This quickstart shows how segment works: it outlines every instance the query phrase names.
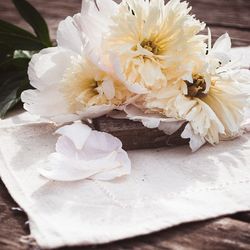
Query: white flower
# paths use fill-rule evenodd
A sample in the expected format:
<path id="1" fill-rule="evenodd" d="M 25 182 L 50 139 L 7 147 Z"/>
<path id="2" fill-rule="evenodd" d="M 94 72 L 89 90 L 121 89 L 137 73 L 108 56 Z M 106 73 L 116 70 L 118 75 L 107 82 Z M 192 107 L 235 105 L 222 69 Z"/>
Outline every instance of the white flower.
<path id="1" fill-rule="evenodd" d="M 126 175 L 130 174 L 131 168 L 131 164 L 127 154 L 122 148 L 122 145 L 119 139 L 109 134 L 91 130 L 91 128 L 86 125 L 79 123 L 73 123 L 75 124 L 65 126 L 58 129 L 56 133 L 61 135 L 56 144 L 56 152 L 50 155 L 44 168 L 39 169 L 40 174 L 49 179 L 60 181 L 73 181 L 85 179 L 110 180 Z"/>
<path id="2" fill-rule="evenodd" d="M 36 90 L 28 90 L 23 92 L 21 97 L 24 104 L 24 108 L 31 113 L 45 117 L 57 122 L 62 123 L 81 119 L 94 118 L 106 114 L 118 106 L 123 104 L 130 94 L 114 75 L 108 62 L 103 63 L 100 54 L 93 53 L 95 48 L 86 35 L 87 29 L 86 23 L 83 25 L 81 14 L 77 14 L 73 18 L 68 17 L 59 24 L 57 39 L 58 46 L 54 48 L 45 49 L 33 56 L 29 66 L 28 73 L 31 84 Z M 94 30 L 95 34 L 100 31 Z"/>
<path id="3" fill-rule="evenodd" d="M 217 144 L 222 139 L 231 139 L 241 134 L 241 125 L 244 119 L 245 108 L 249 107 L 250 79 L 249 71 L 241 70 L 239 63 L 232 61 L 229 54 L 231 46 L 230 37 L 226 34 L 217 39 L 212 49 L 209 39 L 208 51 L 203 57 L 203 61 L 196 63 L 186 79 L 178 79 L 173 81 L 169 81 L 167 86 L 159 90 L 154 90 L 138 99 L 139 103 L 148 113 L 153 112 L 157 112 L 168 117 L 172 117 L 180 121 L 184 120 L 189 122 L 182 134 L 182 138 L 190 138 L 190 146 L 194 152 L 207 141 L 212 144 Z"/>
<path id="4" fill-rule="evenodd" d="M 168 80 L 185 77 L 193 67 L 194 61 L 200 60 L 201 55 L 205 49 L 204 35 L 197 35 L 205 26 L 189 14 L 190 9 L 187 3 L 176 0 L 171 0 L 165 5 L 163 0 L 156 0 L 152 1 L 146 0 L 124 0 L 115 11 L 112 17 L 113 23 L 107 23 L 106 32 L 103 40 L 104 44 L 104 49 L 110 53 L 111 60 L 115 65 L 116 73 L 129 90 L 135 93 L 141 94 L 146 93 L 152 89 L 159 89 L 166 84 Z"/>
<path id="5" fill-rule="evenodd" d="M 154 108 L 158 107 L 164 111 L 166 115 L 179 119 L 183 119 L 189 122 L 189 124 L 184 131 L 182 135 L 183 138 L 191 138 L 190 145 L 194 152 L 206 141 L 212 144 L 218 144 L 220 139 L 231 139 L 241 134 L 241 124 L 244 118 L 244 111 L 249 105 L 249 87 L 250 79 L 249 74 L 244 74 L 249 79 L 242 81 L 241 72 L 234 62 L 230 58 L 228 53 L 231 46 L 230 37 L 226 34 L 219 38 L 216 42 L 213 48 L 209 48 L 208 53 L 204 58 L 204 63 L 197 65 L 191 75 L 192 79 L 173 83 L 171 88 L 173 89 L 172 94 L 168 94 L 167 90 L 162 90 L 162 94 L 157 99 L 156 95 L 151 101 L 152 93 L 147 96 L 147 107 Z"/>

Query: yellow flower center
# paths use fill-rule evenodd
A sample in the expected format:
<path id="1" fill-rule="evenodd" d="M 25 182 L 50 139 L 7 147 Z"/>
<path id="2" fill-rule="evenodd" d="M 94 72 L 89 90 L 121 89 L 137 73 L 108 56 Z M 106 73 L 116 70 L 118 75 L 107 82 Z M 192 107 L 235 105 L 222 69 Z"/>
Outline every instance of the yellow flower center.
<path id="1" fill-rule="evenodd" d="M 189 82 L 190 81 L 185 81 L 186 84 L 188 89 L 188 94 L 185 96 L 192 97 L 196 97 L 200 98 L 205 96 L 206 94 L 204 92 L 206 89 L 206 82 L 203 76 L 202 76 L 198 74 L 194 74 L 192 75 L 193 79 L 193 83 Z"/>
<path id="2" fill-rule="evenodd" d="M 93 89 L 91 90 L 98 94 L 98 92 L 97 88 L 101 86 L 103 82 L 104 81 L 97 81 L 93 79 L 93 80 L 89 85 L 90 89 Z"/>
<path id="3" fill-rule="evenodd" d="M 160 49 L 159 48 L 153 41 L 147 40 L 146 39 L 141 42 L 141 46 L 145 49 L 151 52 L 156 55 L 158 55 L 160 53 Z"/>

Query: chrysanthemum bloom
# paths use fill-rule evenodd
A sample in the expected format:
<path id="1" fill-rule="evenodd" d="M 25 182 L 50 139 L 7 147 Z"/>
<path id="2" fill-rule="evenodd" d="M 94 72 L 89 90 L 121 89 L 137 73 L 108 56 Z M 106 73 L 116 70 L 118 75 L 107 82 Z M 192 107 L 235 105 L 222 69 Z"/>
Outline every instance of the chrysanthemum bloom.
<path id="1" fill-rule="evenodd" d="M 158 89 L 167 84 L 168 80 L 179 78 L 185 79 L 188 72 L 192 71 L 194 62 L 200 60 L 200 56 L 205 50 L 204 35 L 197 35 L 205 26 L 188 13 L 191 9 L 186 2 L 181 2 L 178 0 L 171 0 L 165 5 L 163 0 L 156 0 L 152 1 L 146 0 L 124 0 L 114 12 L 115 14 L 112 18 L 112 22 L 109 23 L 103 41 L 105 50 L 109 52 L 116 69 L 116 72 L 127 87 L 131 91 L 138 94 L 145 93 L 152 89 Z"/>
<path id="2" fill-rule="evenodd" d="M 119 81 L 114 75 L 112 68 L 108 62 L 103 63 L 100 54 L 96 55 L 93 51 L 98 50 L 85 35 L 85 31 L 81 21 L 81 14 L 77 14 L 73 18 L 69 17 L 60 23 L 57 35 L 58 47 L 45 49 L 38 54 L 34 55 L 29 66 L 28 73 L 31 85 L 36 89 L 22 92 L 22 100 L 24 103 L 24 108 L 31 113 L 42 116 L 61 123 L 81 119 L 94 118 L 102 115 L 123 104 L 130 95 L 129 91 Z"/>
<path id="3" fill-rule="evenodd" d="M 61 83 L 60 91 L 62 92 L 69 105 L 69 110 L 73 113 L 80 111 L 80 110 L 85 111 L 93 106 L 110 105 L 119 106 L 126 102 L 127 98 L 130 96 L 128 92 L 125 87 L 108 72 L 102 70 L 86 58 L 81 58 L 72 62 L 72 66 L 67 69 Z"/>
<path id="4" fill-rule="evenodd" d="M 181 80 L 168 90 L 163 89 L 159 92 L 152 93 L 147 96 L 144 103 L 147 108 L 152 109 L 158 108 L 168 116 L 178 119 L 188 121 L 189 123 L 182 136 L 191 139 L 191 146 L 193 150 L 197 150 L 206 141 L 212 144 L 217 144 L 220 139 L 230 139 L 240 135 L 240 126 L 243 120 L 245 108 L 249 106 L 249 86 L 250 80 L 248 76 L 248 83 L 244 84 L 240 79 L 242 73 L 230 59 L 228 53 L 231 47 L 231 42 L 229 36 L 225 34 L 217 40 L 213 48 L 208 50 L 208 54 L 204 56 L 204 63 L 195 66 L 191 80 Z"/>

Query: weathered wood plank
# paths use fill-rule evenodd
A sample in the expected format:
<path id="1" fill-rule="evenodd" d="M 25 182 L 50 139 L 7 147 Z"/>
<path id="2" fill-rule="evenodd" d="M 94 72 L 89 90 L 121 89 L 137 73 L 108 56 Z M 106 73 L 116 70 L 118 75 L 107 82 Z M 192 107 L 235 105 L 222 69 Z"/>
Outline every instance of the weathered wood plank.
<path id="1" fill-rule="evenodd" d="M 180 250 L 184 249 L 193 250 L 234 250 L 248 250 L 250 247 L 250 236 L 249 232 L 250 228 L 250 224 L 228 218 L 223 218 L 217 220 L 195 223 L 175 227 L 170 230 L 166 230 L 146 236 L 143 236 L 110 244 L 94 247 L 94 249 L 101 250 L 137 250 L 141 249 L 146 250 Z M 71 248 L 71 250 L 90 249 L 87 247 L 80 247 L 78 248 Z M 59 250 L 65 250 L 68 248 L 63 248 Z"/>
<path id="2" fill-rule="evenodd" d="M 230 27 L 240 29 L 244 29 L 250 31 L 250 20 L 249 16 L 250 10 L 250 1 L 246 0 L 217 0 L 188 0 L 188 1 L 192 7 L 192 11 L 200 20 L 204 21 L 209 25 L 223 27 Z"/>
<path id="3" fill-rule="evenodd" d="M 18 206 L 9 195 L 7 190 L 0 179 L 0 250 L 26 250 L 28 246 L 20 242 L 20 237 L 29 234 L 28 227 L 25 223 L 27 220 L 25 213 L 11 209 Z"/>
<path id="4" fill-rule="evenodd" d="M 234 215 L 231 216 L 231 218 L 242 221 L 249 223 L 250 223 L 250 212 L 241 212 L 243 213 L 238 213 Z"/>
<path id="5" fill-rule="evenodd" d="M 130 120 L 124 119 L 114 119 L 104 116 L 93 120 L 93 124 L 95 129 L 100 131 L 109 133 L 115 136 L 121 140 L 123 144 L 123 148 L 126 150 L 141 149 L 152 148 L 156 148 L 170 146 L 168 147 L 181 145 L 188 144 L 189 140 L 181 138 L 181 134 L 183 130 L 184 126 L 183 126 L 177 131 L 171 135 L 167 135 L 163 132 L 157 129 L 150 129 L 143 126 L 141 122 L 135 122 Z"/>

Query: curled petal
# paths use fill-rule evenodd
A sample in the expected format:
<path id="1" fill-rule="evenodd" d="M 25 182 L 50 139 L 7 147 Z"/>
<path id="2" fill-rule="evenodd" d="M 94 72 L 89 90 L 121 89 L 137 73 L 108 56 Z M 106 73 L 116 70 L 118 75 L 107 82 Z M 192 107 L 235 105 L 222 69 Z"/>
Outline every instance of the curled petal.
<path id="1" fill-rule="evenodd" d="M 143 111 L 136 107 L 132 105 L 127 105 L 124 110 L 127 115 L 127 118 L 131 120 L 137 121 L 141 121 L 143 124 L 145 126 L 149 128 L 156 128 L 162 123 L 178 122 L 179 121 L 174 118 L 170 118 L 163 116 L 155 114 L 148 114 L 143 112 Z"/>
<path id="2" fill-rule="evenodd" d="M 61 154 L 55 153 L 50 155 L 48 162 L 51 168 L 47 168 L 40 169 L 40 174 L 47 178 L 54 180 L 61 181 L 75 181 L 88 178 L 93 178 L 96 174 L 104 172 L 107 170 L 111 170 L 120 167 L 120 162 L 115 160 L 116 153 L 114 152 L 109 155 L 105 157 L 95 160 L 88 161 L 68 158 Z"/>
<path id="3" fill-rule="evenodd" d="M 65 136 L 73 142 L 75 146 L 78 150 L 82 149 L 91 132 L 91 128 L 79 122 L 77 122 L 72 125 L 70 125 L 64 126 L 60 128 L 55 132 L 58 134 Z"/>
<path id="4" fill-rule="evenodd" d="M 133 83 L 127 80 L 124 75 L 122 71 L 122 69 L 120 61 L 118 57 L 113 54 L 111 54 L 110 57 L 113 64 L 114 71 L 117 77 L 120 81 L 124 83 L 124 84 L 127 88 L 127 89 L 133 93 L 140 94 L 144 94 L 148 93 L 148 90 L 143 86 L 138 83 L 134 82 Z"/>
<path id="5" fill-rule="evenodd" d="M 158 128 L 158 129 L 163 131 L 165 134 L 170 135 L 174 133 L 179 129 L 181 128 L 181 126 L 186 122 L 182 120 L 182 121 L 165 122 L 161 122 Z"/>
<path id="6" fill-rule="evenodd" d="M 78 14 L 73 17 L 68 17 L 64 20 L 60 22 L 58 27 L 57 34 L 57 43 L 59 47 L 65 48 L 73 51 L 78 54 L 82 53 L 81 52 L 81 49 L 85 43 L 85 41 L 82 35 L 81 28 L 78 24 L 80 18 L 80 14 Z"/>
<path id="7" fill-rule="evenodd" d="M 106 80 L 102 82 L 103 91 L 104 93 L 107 98 L 107 99 L 112 100 L 110 99 L 114 98 L 115 94 L 115 90 L 114 85 L 112 80 Z"/>
<path id="8" fill-rule="evenodd" d="M 57 116 L 58 114 L 65 115 L 69 112 L 67 110 L 68 108 L 63 97 L 58 89 L 59 88 L 49 87 L 47 89 L 42 91 L 36 90 L 27 90 L 23 92 L 22 91 L 21 98 L 24 103 L 24 109 L 25 109 L 32 114 L 33 114 L 45 117 L 49 117 L 52 119 L 50 120 L 58 121 Z"/>
<path id="9" fill-rule="evenodd" d="M 228 53 L 230 51 L 231 47 L 231 40 L 228 34 L 229 33 L 225 33 L 216 40 L 213 46 L 213 49 L 211 49 L 215 52 L 221 52 Z"/>
<path id="10" fill-rule="evenodd" d="M 190 139 L 190 140 L 189 144 L 192 151 L 193 152 L 197 151 L 201 146 L 205 144 L 206 140 L 198 134 L 195 134 L 190 124 L 187 124 L 184 130 L 181 135 L 182 138 L 186 139 Z"/>
<path id="11" fill-rule="evenodd" d="M 47 48 L 42 50 L 38 53 L 33 56 L 29 64 L 28 73 L 29 78 L 31 85 L 39 90 L 43 90 L 49 86 L 58 84 L 62 80 L 65 70 L 70 66 L 71 62 L 71 57 L 77 55 L 72 51 L 57 47 L 52 48 Z"/>
<path id="12" fill-rule="evenodd" d="M 114 109 L 115 109 L 115 106 L 113 105 L 95 105 L 87 108 L 83 111 L 81 111 L 77 112 L 77 113 L 82 120 L 93 119 L 104 115 L 108 113 Z"/>
<path id="13" fill-rule="evenodd" d="M 46 163 L 45 162 L 45 167 L 39 169 L 40 174 L 49 179 L 60 181 L 75 181 L 84 179 L 111 180 L 115 178 L 130 174 L 131 164 L 127 154 L 122 148 L 122 144 L 120 140 L 109 134 L 92 130 L 88 126 L 78 122 L 67 126 L 62 127 L 55 132 L 62 135 L 58 140 L 56 146 L 56 152 L 50 154 Z"/>
<path id="14" fill-rule="evenodd" d="M 118 5 L 113 1 L 107 0 L 105 0 L 97 1 L 97 7 L 94 2 L 95 1 L 86 0 L 82 0 L 81 20 L 82 18 L 81 23 L 82 29 L 83 31 L 91 42 L 92 45 L 98 49 L 100 49 L 101 45 L 102 36 L 104 32 L 106 32 L 109 24 L 111 20 L 110 16 L 115 12 Z"/>

